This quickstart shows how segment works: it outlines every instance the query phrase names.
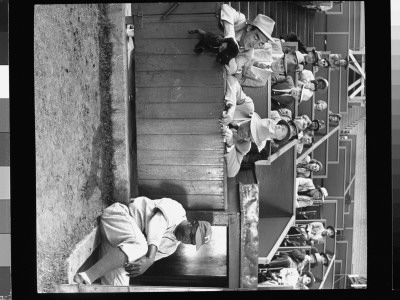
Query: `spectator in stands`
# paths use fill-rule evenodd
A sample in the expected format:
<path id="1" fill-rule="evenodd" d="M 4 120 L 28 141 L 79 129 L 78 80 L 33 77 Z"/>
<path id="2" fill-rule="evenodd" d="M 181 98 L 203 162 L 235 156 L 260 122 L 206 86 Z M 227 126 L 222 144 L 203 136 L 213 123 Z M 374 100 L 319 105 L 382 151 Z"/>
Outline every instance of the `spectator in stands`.
<path id="1" fill-rule="evenodd" d="M 316 77 L 315 80 L 317 83 L 317 87 L 316 85 L 315 90 L 319 90 L 323 93 L 325 93 L 327 90 L 329 86 L 329 82 L 324 78 L 320 77 Z"/>
<path id="2" fill-rule="evenodd" d="M 311 158 L 308 154 L 301 162 L 297 164 L 296 169 L 296 177 L 308 178 L 310 177 L 312 172 L 318 172 L 323 169 L 323 166 L 321 162 L 315 159 L 311 159 Z"/>
<path id="3" fill-rule="evenodd" d="M 224 4 L 221 7 L 220 22 L 223 27 L 224 35 L 225 39 L 231 37 L 237 41 L 240 52 L 247 51 L 252 48 L 260 51 L 255 52 L 254 57 L 256 61 L 263 61 L 263 51 L 268 50 L 273 53 L 282 54 L 282 50 L 280 40 L 271 36 L 276 22 L 267 16 L 260 14 L 259 13 L 253 21 L 247 20 L 244 14 L 237 11 L 228 4 Z"/>
<path id="4" fill-rule="evenodd" d="M 290 234 L 299 233 L 307 240 L 311 242 L 311 244 L 320 243 L 324 243 L 326 239 L 326 235 L 327 236 L 334 238 L 335 234 L 335 230 L 332 226 L 328 226 L 325 228 L 323 223 L 321 222 L 311 222 L 311 223 L 292 226 L 288 233 Z"/>
<path id="5" fill-rule="evenodd" d="M 304 134 L 311 135 L 309 136 L 314 136 L 314 133 L 320 130 L 325 128 L 325 121 L 321 120 L 314 119 L 308 127 L 304 130 Z"/>
<path id="6" fill-rule="evenodd" d="M 295 268 L 297 269 L 299 264 L 303 262 L 306 257 L 306 256 L 305 252 L 299 249 L 295 249 L 287 252 L 280 252 L 277 256 L 276 254 L 270 262 L 270 263 L 265 265 L 266 268 Z"/>
<path id="7" fill-rule="evenodd" d="M 302 272 L 307 265 L 309 264 L 311 268 L 314 268 L 321 264 L 327 267 L 333 258 L 327 254 L 323 252 L 318 253 L 318 252 L 317 248 L 313 247 L 311 247 L 311 252 L 310 254 L 305 256 L 305 258 L 302 262 L 297 265 L 298 272 Z"/>
<path id="8" fill-rule="evenodd" d="M 311 121 L 307 116 L 303 116 L 297 117 L 292 120 L 290 110 L 282 110 L 280 111 L 271 111 L 270 118 L 261 119 L 258 114 L 254 112 L 251 119 L 244 120 L 238 123 L 232 122 L 227 128 L 224 117 L 221 118 L 222 134 L 226 140 L 226 151 L 225 158 L 227 165 L 227 177 L 235 177 L 239 171 L 243 158 L 251 149 L 251 142 L 256 143 L 259 153 L 265 148 L 267 139 L 278 145 L 280 145 L 298 137 L 299 132 L 305 129 Z M 254 162 L 247 158 L 246 162 Z"/>
<path id="9" fill-rule="evenodd" d="M 318 78 L 315 80 L 308 81 L 304 83 L 301 81 L 299 81 L 299 87 L 304 87 L 303 95 L 302 96 L 300 100 L 300 103 L 308 100 L 312 97 L 317 90 L 321 90 L 321 91 L 325 92 L 328 85 L 328 83 L 325 79 L 321 78 Z"/>
<path id="10" fill-rule="evenodd" d="M 259 285 L 290 285 L 295 286 L 296 289 L 307 289 L 311 287 L 314 283 L 315 279 L 314 275 L 310 272 L 306 271 L 300 275 L 296 268 L 283 268 L 277 274 L 274 272 L 267 272 L 265 276 L 261 277 L 260 280 Z"/>
<path id="11" fill-rule="evenodd" d="M 251 150 L 251 142 L 256 143 L 259 152 L 265 147 L 267 140 L 271 140 L 275 139 L 275 141 L 283 140 L 287 140 L 293 137 L 297 137 L 297 126 L 292 122 L 288 122 L 284 119 L 276 112 L 276 114 L 271 113 L 271 118 L 261 119 L 259 115 L 254 112 L 251 118 L 234 124 L 230 124 L 231 128 L 224 125 L 224 119 L 221 117 L 222 134 L 226 142 L 226 150 L 225 159 L 227 166 L 227 177 L 235 177 L 239 171 L 243 157 Z M 302 124 L 306 122 L 303 120 Z"/>
<path id="12" fill-rule="evenodd" d="M 253 101 L 250 97 L 245 94 L 242 88 L 237 79 L 233 76 L 227 76 L 227 86 L 225 94 L 225 102 L 227 110 L 223 117 L 224 120 L 223 125 L 226 125 L 230 123 L 234 120 L 241 120 L 251 118 L 254 111 L 254 105 Z"/>
<path id="13" fill-rule="evenodd" d="M 290 88 L 294 86 L 293 81 L 290 83 L 286 77 L 288 72 L 295 72 L 299 65 L 298 58 L 302 59 L 303 56 L 296 54 L 300 52 L 287 51 L 280 57 L 275 59 L 269 56 L 265 58 L 262 62 L 255 60 L 252 55 L 252 50 L 240 54 L 225 67 L 228 75 L 236 76 L 241 86 L 256 87 L 265 86 L 269 78 L 271 78 L 271 85 L 282 83 L 291 84 Z"/>
<path id="14" fill-rule="evenodd" d="M 100 232 L 101 236 L 100 253 L 100 259 L 88 270 L 75 274 L 74 282 L 84 284 L 91 284 L 97 279 L 101 277 L 102 284 L 113 285 L 129 285 L 129 276 L 134 277 L 143 273 L 156 261 L 174 253 L 180 243 L 196 245 L 197 250 L 203 245 L 210 241 L 212 231 L 210 222 L 200 221 L 188 221 L 186 217 L 186 211 L 179 202 L 168 198 L 153 200 L 146 197 L 139 197 L 131 200 L 128 206 L 120 203 L 115 203 L 105 209 L 100 218 Z"/>
<path id="15" fill-rule="evenodd" d="M 298 44 L 298 50 L 303 54 L 307 54 L 308 52 L 304 43 L 298 38 L 296 33 L 294 32 L 290 32 L 290 33 L 282 35 L 280 37 L 281 42 L 297 42 Z"/>
<path id="16" fill-rule="evenodd" d="M 315 78 L 312 71 L 305 69 L 302 70 L 302 71 L 298 73 L 298 81 L 304 83 L 311 82 L 309 81 L 315 80 Z"/>
<path id="17" fill-rule="evenodd" d="M 297 208 L 309 206 L 313 205 L 316 203 L 322 203 L 328 195 L 328 191 L 324 188 L 319 186 L 315 186 L 311 178 L 296 177 L 296 183 L 297 199 L 296 206 Z"/>
<path id="18" fill-rule="evenodd" d="M 318 100 L 317 103 L 314 103 L 314 109 L 318 111 L 322 111 L 326 109 L 327 108 L 327 104 L 326 102 L 322 100 Z"/>
<path id="19" fill-rule="evenodd" d="M 310 64 L 314 66 L 318 65 L 319 62 L 322 58 L 322 56 L 320 52 L 315 50 L 316 49 L 312 49 L 312 50 L 307 52 L 307 54 L 304 54 L 304 61 L 305 59 L 304 65 Z"/>
<path id="20" fill-rule="evenodd" d="M 334 113 L 331 111 L 329 111 L 329 125 L 332 126 L 338 126 L 341 119 L 342 118 L 340 114 L 336 113 Z"/>

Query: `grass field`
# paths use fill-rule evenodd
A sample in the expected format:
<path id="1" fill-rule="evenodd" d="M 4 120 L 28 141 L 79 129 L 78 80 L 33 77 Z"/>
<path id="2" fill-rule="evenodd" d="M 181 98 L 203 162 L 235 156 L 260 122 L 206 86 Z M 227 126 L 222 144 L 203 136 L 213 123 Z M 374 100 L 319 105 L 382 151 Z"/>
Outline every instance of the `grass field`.
<path id="1" fill-rule="evenodd" d="M 109 27 L 104 5 L 87 4 L 83 5 L 35 5 L 34 28 L 35 105 L 36 172 L 37 236 L 37 282 L 38 292 L 56 292 L 56 286 L 66 280 L 65 260 L 79 240 L 91 231 L 103 208 L 112 203 L 113 183 L 112 146 L 111 99 L 109 91 L 110 59 Z"/>

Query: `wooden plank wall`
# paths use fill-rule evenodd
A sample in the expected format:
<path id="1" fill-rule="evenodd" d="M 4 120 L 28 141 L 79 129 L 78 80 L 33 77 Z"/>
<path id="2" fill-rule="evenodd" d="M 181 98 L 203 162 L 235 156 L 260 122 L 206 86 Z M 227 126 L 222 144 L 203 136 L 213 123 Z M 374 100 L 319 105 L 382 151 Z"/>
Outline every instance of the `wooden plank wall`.
<path id="1" fill-rule="evenodd" d="M 192 50 L 197 41 L 197 36 L 191 35 L 187 31 L 199 28 L 216 33 L 220 32 L 216 15 L 216 3 L 182 3 L 166 18 L 160 18 L 174 3 L 149 3 L 147 4 L 134 4 L 134 16 L 140 9 L 144 17 L 135 17 L 135 63 L 136 95 L 137 145 L 137 158 L 139 185 L 139 194 L 154 199 L 164 197 L 169 197 L 178 201 L 187 209 L 196 210 L 222 210 L 226 208 L 224 185 L 224 171 L 225 163 L 223 158 L 224 150 L 218 119 L 223 109 L 224 82 L 222 66 L 215 61 L 215 56 L 211 54 L 196 55 Z"/>

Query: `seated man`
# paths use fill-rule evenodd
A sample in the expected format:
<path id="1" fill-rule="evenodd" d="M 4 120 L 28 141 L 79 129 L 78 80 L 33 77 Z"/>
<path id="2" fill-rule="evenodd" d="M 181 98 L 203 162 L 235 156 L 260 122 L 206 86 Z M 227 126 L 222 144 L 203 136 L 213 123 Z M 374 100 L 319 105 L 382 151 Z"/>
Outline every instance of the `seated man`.
<path id="1" fill-rule="evenodd" d="M 298 73 L 298 82 L 306 83 L 311 81 L 314 80 L 315 80 L 315 78 L 312 71 L 305 69 L 302 70 L 302 71 Z M 303 60 L 304 62 L 304 57 Z"/>
<path id="2" fill-rule="evenodd" d="M 317 248 L 313 247 L 311 247 L 311 252 L 309 255 L 305 255 L 305 259 L 300 263 L 298 264 L 297 268 L 300 273 L 305 269 L 309 264 L 311 268 L 314 268 L 321 264 L 326 267 L 331 263 L 332 257 L 327 254 L 323 252 L 318 253 L 318 252 Z"/>
<path id="3" fill-rule="evenodd" d="M 301 161 L 303 162 L 298 163 L 296 167 L 297 173 L 296 177 L 308 178 L 310 177 L 312 172 L 318 172 L 323 169 L 323 166 L 321 162 L 315 159 L 310 159 L 312 158 L 308 155 Z"/>
<path id="4" fill-rule="evenodd" d="M 293 285 L 297 289 L 308 289 L 313 285 L 315 281 L 315 277 L 311 272 L 307 271 L 303 272 L 301 276 L 296 268 L 282 268 L 279 273 L 271 272 L 267 271 L 264 276 L 259 277 L 259 285 Z"/>
<path id="5" fill-rule="evenodd" d="M 304 131 L 304 134 L 306 134 L 310 136 L 314 136 L 314 133 L 320 130 L 325 128 L 325 122 L 322 120 L 320 120 L 314 119 L 310 124 Z"/>
<path id="6" fill-rule="evenodd" d="M 347 57 L 346 59 L 342 59 L 341 54 L 329 54 L 328 59 L 322 58 L 318 63 L 318 65 L 319 67 L 328 68 L 328 67 L 332 69 L 333 70 L 339 70 L 341 66 L 342 67 L 346 69 L 349 63 Z"/>
<path id="7" fill-rule="evenodd" d="M 329 111 L 329 125 L 332 126 L 338 126 L 341 119 L 342 118 L 340 114 L 336 113 L 334 113 L 331 111 Z"/>
<path id="8" fill-rule="evenodd" d="M 304 54 L 304 65 L 311 64 L 314 66 L 318 65 L 319 61 L 321 60 L 322 56 L 320 52 L 315 50 L 316 49 L 312 49 L 312 50 L 307 52 L 307 54 Z"/>
<path id="9" fill-rule="evenodd" d="M 102 284 L 111 285 L 129 285 L 129 276 L 134 277 L 143 273 L 156 261 L 174 253 L 180 243 L 196 245 L 197 250 L 203 245 L 210 241 L 212 232 L 210 223 L 205 221 L 188 221 L 186 217 L 186 211 L 179 202 L 168 198 L 153 200 L 146 197 L 139 197 L 131 200 L 129 206 L 119 203 L 115 203 L 105 209 L 100 219 L 100 232 L 101 236 L 100 253 L 100 260 L 86 271 L 74 274 L 74 282 L 84 284 L 91 284 L 97 279 L 101 277 Z"/>
<path id="10" fill-rule="evenodd" d="M 324 198 L 328 196 L 328 192 L 325 188 L 318 186 L 316 188 L 311 178 L 296 177 L 296 189 L 297 197 L 296 206 L 297 208 L 309 206 L 313 205 L 317 202 L 323 202 Z"/>
<path id="11" fill-rule="evenodd" d="M 259 13 L 253 21 L 247 20 L 244 14 L 237 11 L 228 4 L 223 4 L 221 7 L 220 21 L 224 30 L 224 37 L 226 38 L 230 37 L 235 38 L 238 44 L 240 52 L 246 51 L 251 48 L 264 50 L 271 49 L 273 53 L 281 54 L 282 50 L 279 39 L 274 38 L 271 36 L 276 22 L 267 16 L 260 14 Z"/>
<path id="12" fill-rule="evenodd" d="M 317 90 L 319 90 L 325 93 L 329 84 L 327 80 L 323 78 L 319 77 L 318 77 L 314 80 L 308 81 L 304 83 L 301 81 L 299 81 L 299 85 L 300 87 L 304 87 L 304 90 L 301 97 L 299 101 L 299 104 L 304 101 L 308 101 L 314 94 Z"/>
<path id="13" fill-rule="evenodd" d="M 227 110 L 223 117 L 224 119 L 224 126 L 230 123 L 234 120 L 242 120 L 251 118 L 254 111 L 254 105 L 253 101 L 250 97 L 245 94 L 241 86 L 236 78 L 232 76 L 227 76 L 227 88 L 225 94 L 225 101 Z"/>
<path id="14" fill-rule="evenodd" d="M 294 119 L 291 118 L 292 115 L 290 110 L 285 109 L 281 109 L 278 111 L 271 111 L 270 117 L 274 119 L 278 119 L 280 118 L 288 122 L 294 130 L 295 129 L 297 133 L 286 139 L 278 140 L 271 140 L 272 146 L 277 147 L 281 145 L 290 141 L 295 138 L 298 138 L 302 131 L 304 127 L 310 122 L 309 118 L 305 115 L 297 117 Z M 270 155 L 269 150 L 264 147 L 260 150 L 252 145 L 249 151 L 243 158 L 242 161 L 244 163 L 253 163 L 259 160 L 267 160 L 269 155 Z"/>
<path id="15" fill-rule="evenodd" d="M 300 154 L 303 152 L 304 146 L 306 146 L 308 147 L 312 145 L 313 142 L 314 144 L 314 137 L 304 133 L 303 131 L 301 137 L 299 134 L 298 144 L 297 142 L 296 149 L 297 153 Z"/>
<path id="16" fill-rule="evenodd" d="M 321 222 L 311 222 L 311 223 L 292 226 L 289 230 L 288 234 L 301 234 L 304 238 L 305 240 L 310 241 L 310 244 L 313 245 L 317 243 L 325 243 L 326 236 L 328 236 L 332 238 L 334 238 L 335 234 L 335 229 L 331 226 L 327 226 L 327 228 L 325 228 L 323 223 Z"/>

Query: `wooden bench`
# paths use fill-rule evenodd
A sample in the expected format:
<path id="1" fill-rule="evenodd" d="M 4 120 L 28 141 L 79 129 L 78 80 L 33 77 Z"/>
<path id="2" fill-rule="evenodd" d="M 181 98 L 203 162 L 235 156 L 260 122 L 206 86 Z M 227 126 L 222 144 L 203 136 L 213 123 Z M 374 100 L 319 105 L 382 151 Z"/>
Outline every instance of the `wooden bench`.
<path id="1" fill-rule="evenodd" d="M 339 143 L 340 131 L 338 130 L 329 138 L 328 145 L 328 163 L 331 164 L 335 164 L 339 163 Z"/>

